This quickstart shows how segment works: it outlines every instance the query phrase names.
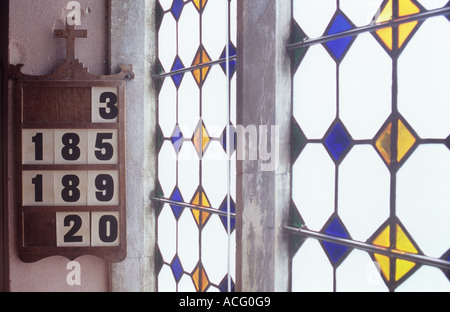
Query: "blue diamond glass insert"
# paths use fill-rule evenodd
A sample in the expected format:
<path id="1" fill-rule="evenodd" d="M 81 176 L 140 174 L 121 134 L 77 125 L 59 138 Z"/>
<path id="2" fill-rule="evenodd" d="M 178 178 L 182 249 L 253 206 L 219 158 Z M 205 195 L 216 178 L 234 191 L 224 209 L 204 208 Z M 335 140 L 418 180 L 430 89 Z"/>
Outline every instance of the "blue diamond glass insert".
<path id="1" fill-rule="evenodd" d="M 183 269 L 180 261 L 178 257 L 178 255 L 174 260 L 171 266 L 172 271 L 177 282 L 179 281 L 183 274 Z"/>
<path id="2" fill-rule="evenodd" d="M 183 134 L 182 134 L 180 129 L 179 126 L 176 126 L 176 127 L 173 134 L 172 133 L 171 141 L 177 154 L 178 154 L 180 150 L 183 143 Z"/>
<path id="3" fill-rule="evenodd" d="M 180 202 L 180 203 L 184 202 L 181 194 L 178 188 L 178 186 L 174 191 L 170 199 L 171 200 L 176 202 Z M 184 208 L 181 206 L 171 204 L 171 207 L 174 214 L 177 220 L 179 219 L 182 213 Z"/>
<path id="4" fill-rule="evenodd" d="M 228 231 L 228 217 L 226 216 L 221 216 L 220 218 L 226 231 Z M 229 212 L 228 211 L 228 207 L 227 209 L 228 204 L 226 199 L 219 210 L 225 213 Z M 236 221 L 235 218 L 231 217 L 230 220 L 230 228 L 232 232 L 234 230 Z M 230 213 L 234 213 L 233 214 L 236 212 L 234 200 L 231 200 L 231 206 Z"/>
<path id="5" fill-rule="evenodd" d="M 341 58 L 344 52 L 352 40 L 352 37 L 346 37 L 342 38 L 336 39 L 326 43 L 327 47 L 336 58 L 339 59 Z M 333 23 L 328 32 L 327 35 L 331 35 L 345 31 L 349 30 L 353 27 L 343 14 L 339 14 L 335 18 Z"/>
<path id="6" fill-rule="evenodd" d="M 175 71 L 179 70 L 184 69 L 184 67 L 179 57 L 177 56 L 174 62 L 174 64 L 171 70 L 172 72 Z M 182 73 L 178 74 L 176 74 L 172 76 L 172 79 L 177 88 L 179 87 L 184 74 Z"/>
<path id="7" fill-rule="evenodd" d="M 174 0 L 171 10 L 172 13 L 176 20 L 178 20 L 182 12 L 184 4 L 182 0 Z"/>
<path id="8" fill-rule="evenodd" d="M 229 62 L 229 66 L 230 76 L 233 76 L 236 66 L 236 60 L 230 60 Z M 232 57 L 237 55 L 236 52 L 236 50 L 233 44 L 231 42 L 229 45 L 229 57 Z M 225 59 L 226 57 L 226 49 L 224 49 L 224 50 L 220 57 L 221 59 Z M 226 75 L 226 62 L 225 62 L 221 64 L 221 66 Z"/>
<path id="9" fill-rule="evenodd" d="M 326 249 L 328 254 L 334 263 L 338 262 L 341 258 L 347 251 L 348 247 L 329 242 L 324 241 L 324 245 Z M 349 238 L 349 236 L 343 227 L 341 223 L 337 217 L 330 223 L 330 224 L 325 231 L 326 234 L 337 237 L 344 238 Z"/>
<path id="10" fill-rule="evenodd" d="M 351 143 L 351 141 L 347 133 L 344 129 L 340 123 L 337 123 L 331 132 L 328 136 L 326 140 L 326 146 L 332 155 L 337 162 L 341 158 L 343 153 L 344 153 Z"/>
<path id="11" fill-rule="evenodd" d="M 220 284 L 219 287 L 220 292 L 224 293 L 235 292 L 235 285 L 232 279 L 231 282 L 231 289 L 229 292 L 228 287 L 228 276 L 227 274 Z"/>

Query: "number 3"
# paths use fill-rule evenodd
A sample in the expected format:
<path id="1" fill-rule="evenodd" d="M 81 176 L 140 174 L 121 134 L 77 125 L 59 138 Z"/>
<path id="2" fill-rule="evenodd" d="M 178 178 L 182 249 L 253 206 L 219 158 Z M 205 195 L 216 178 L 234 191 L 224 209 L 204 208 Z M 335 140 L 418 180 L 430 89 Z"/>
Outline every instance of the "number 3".
<path id="1" fill-rule="evenodd" d="M 105 104 L 106 104 L 106 108 L 104 107 L 100 107 L 99 111 L 100 117 L 106 120 L 112 120 L 118 117 L 118 109 L 117 104 L 116 106 L 118 100 L 117 95 L 111 92 L 105 92 L 100 95 L 100 103 Z"/>

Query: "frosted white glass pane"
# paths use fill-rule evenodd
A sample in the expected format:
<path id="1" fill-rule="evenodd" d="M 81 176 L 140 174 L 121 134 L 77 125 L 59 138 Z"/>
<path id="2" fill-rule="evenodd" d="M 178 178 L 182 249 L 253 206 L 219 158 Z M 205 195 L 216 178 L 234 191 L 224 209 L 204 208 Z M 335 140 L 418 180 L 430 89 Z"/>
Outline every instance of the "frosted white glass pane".
<path id="1" fill-rule="evenodd" d="M 292 198 L 305 222 L 309 229 L 313 230 L 320 231 L 333 212 L 334 208 L 335 184 L 335 166 L 322 144 L 311 144 L 306 146 L 304 150 L 300 155 L 293 168 L 293 173 Z"/>
<path id="2" fill-rule="evenodd" d="M 189 275 L 183 274 L 183 275 L 178 284 L 178 292 L 195 293 L 196 291 L 196 289 L 192 279 Z"/>
<path id="3" fill-rule="evenodd" d="M 293 92 L 293 99 L 294 103 L 293 114 L 299 124 L 307 137 L 311 139 L 319 139 L 323 137 L 335 118 L 336 116 L 336 65 L 330 56 L 321 45 L 317 45 L 310 48 L 294 77 Z"/>
<path id="4" fill-rule="evenodd" d="M 450 107 L 449 103 L 450 95 L 450 39 L 450 22 L 444 17 L 435 17 L 427 20 L 421 27 L 406 48 L 399 59 L 398 68 L 399 83 L 398 88 L 399 110 L 421 138 L 446 138 L 450 132 Z"/>
<path id="5" fill-rule="evenodd" d="M 227 193 L 227 157 L 221 144 L 217 141 L 211 141 L 203 158 L 202 165 L 202 185 L 208 198 L 209 198 L 211 206 L 215 208 L 219 208 Z"/>
<path id="6" fill-rule="evenodd" d="M 184 137 L 188 138 L 192 137 L 197 126 L 200 118 L 200 92 L 198 87 L 192 75 L 185 75 L 181 84 L 179 88 L 178 103 L 178 121 L 182 132 Z"/>
<path id="7" fill-rule="evenodd" d="M 336 0 L 294 0 L 293 3 L 293 10 L 294 18 L 309 38 L 314 38 L 322 36 L 331 20 L 336 10 Z"/>
<path id="8" fill-rule="evenodd" d="M 396 292 L 450 292 L 450 282 L 441 270 L 437 268 L 428 266 L 423 266 L 396 289 Z"/>
<path id="9" fill-rule="evenodd" d="M 380 8 L 383 0 L 367 0 L 363 1 L 359 0 L 340 0 L 340 7 L 346 15 L 357 27 L 368 25 L 373 19 L 376 15 Z"/>
<path id="10" fill-rule="evenodd" d="M 158 245 L 164 261 L 170 263 L 175 256 L 177 243 L 176 238 L 177 227 L 175 218 L 173 214 L 169 205 L 165 205 L 158 219 Z"/>
<path id="11" fill-rule="evenodd" d="M 212 59 L 219 59 L 222 52 L 226 45 L 227 39 L 227 1 L 208 1 L 205 7 L 204 11 L 202 15 L 202 42 L 206 50 Z"/>
<path id="12" fill-rule="evenodd" d="M 166 11 L 170 9 L 172 5 L 173 1 L 174 0 L 159 0 L 159 2 L 164 11 Z"/>
<path id="13" fill-rule="evenodd" d="M 160 152 L 158 159 L 159 181 L 164 194 L 167 198 L 171 195 L 175 187 L 176 183 L 176 156 L 175 151 L 172 145 L 169 141 L 165 141 L 163 145 Z"/>
<path id="14" fill-rule="evenodd" d="M 418 2 L 421 4 L 428 10 L 436 9 L 441 8 L 446 4 L 448 3 L 448 0 L 419 0 Z"/>
<path id="15" fill-rule="evenodd" d="M 236 76 L 238 75 L 234 75 L 231 81 L 230 100 L 230 120 L 233 125 L 237 125 L 236 103 L 237 95 L 237 89 Z"/>
<path id="16" fill-rule="evenodd" d="M 237 171 L 236 167 L 237 161 L 235 156 L 236 154 L 235 153 L 231 156 L 230 167 L 230 194 L 232 199 L 236 202 L 236 189 Z"/>
<path id="17" fill-rule="evenodd" d="M 170 267 L 166 265 L 164 265 L 159 275 L 158 276 L 158 291 L 161 292 L 176 292 L 176 283 L 172 272 Z"/>
<path id="18" fill-rule="evenodd" d="M 229 2 L 231 2 L 230 9 L 230 38 L 231 42 L 236 43 L 237 43 L 237 0 L 233 0 Z"/>
<path id="19" fill-rule="evenodd" d="M 429 256 L 439 258 L 447 251 L 450 245 L 450 151 L 443 145 L 421 145 L 414 153 L 400 170 L 397 179 L 397 213 L 399 218 L 423 252 Z"/>
<path id="20" fill-rule="evenodd" d="M 361 34 L 355 41 L 352 47 L 342 62 L 340 68 L 340 117 L 354 139 L 372 139 L 377 133 L 388 117 L 391 111 L 392 89 L 392 62 L 389 56 L 371 34 Z"/>
<path id="21" fill-rule="evenodd" d="M 388 290 L 380 274 L 379 267 L 376 262 L 373 262 L 370 256 L 366 252 L 355 249 L 351 252 L 343 263 L 338 267 L 336 275 L 336 288 L 337 292 L 387 292 Z"/>
<path id="22" fill-rule="evenodd" d="M 236 281 L 236 231 L 235 231 L 231 234 L 230 239 L 230 274 L 233 281 Z"/>
<path id="23" fill-rule="evenodd" d="M 181 59 L 184 64 L 191 64 L 200 45 L 200 29 L 199 16 L 198 12 L 193 3 L 187 3 L 184 7 L 178 23 L 178 53 Z"/>
<path id="24" fill-rule="evenodd" d="M 198 188 L 199 184 L 199 175 L 200 163 L 198 157 L 197 151 L 195 149 L 193 144 L 191 142 L 187 143 L 184 143 L 182 147 L 178 156 L 178 186 L 182 195 L 184 199 L 188 201 L 193 197 L 195 192 Z"/>
<path id="25" fill-rule="evenodd" d="M 205 125 L 211 137 L 218 138 L 221 136 L 227 124 L 228 107 L 227 98 L 227 80 L 220 66 L 213 66 L 203 86 L 202 93 L 203 98 L 202 105 L 203 114 L 202 115 Z"/>
<path id="26" fill-rule="evenodd" d="M 219 290 L 218 288 L 214 286 L 210 286 L 207 290 L 208 293 L 220 292 L 220 288 Z"/>
<path id="27" fill-rule="evenodd" d="M 352 238 L 361 241 L 366 241 L 381 225 L 389 217 L 390 209 L 390 174 L 387 168 L 372 146 L 368 145 L 360 145 L 354 147 L 344 160 L 339 169 L 339 187 L 338 206 L 339 214 L 343 222 L 346 226 Z"/>
<path id="28" fill-rule="evenodd" d="M 327 257 L 319 243 L 314 240 L 310 239 L 305 241 L 296 255 L 293 259 L 292 268 L 292 292 L 333 292 L 333 269 Z"/>
<path id="29" fill-rule="evenodd" d="M 165 78 L 159 97 L 159 104 L 158 102 L 159 110 L 159 124 L 163 133 L 164 137 L 169 138 L 172 134 L 176 124 L 176 114 L 177 98 L 176 89 L 171 79 Z"/>
<path id="30" fill-rule="evenodd" d="M 195 220 L 193 217 L 192 213 L 184 213 L 180 218 L 178 225 L 178 254 L 181 263 L 183 267 L 186 272 L 192 272 L 195 268 L 198 263 L 199 259 L 199 231 Z"/>
<path id="31" fill-rule="evenodd" d="M 165 14 L 160 28 L 159 35 L 158 43 L 159 53 L 159 59 L 165 71 L 165 72 L 169 72 L 171 69 L 176 56 L 177 46 L 176 37 L 177 31 L 176 23 L 172 14 Z"/>
<path id="32" fill-rule="evenodd" d="M 220 283 L 227 274 L 228 246 L 228 241 L 227 234 L 223 227 L 222 223 L 217 215 L 212 215 L 205 227 L 202 233 L 202 261 L 206 272 L 211 283 L 219 285 Z"/>

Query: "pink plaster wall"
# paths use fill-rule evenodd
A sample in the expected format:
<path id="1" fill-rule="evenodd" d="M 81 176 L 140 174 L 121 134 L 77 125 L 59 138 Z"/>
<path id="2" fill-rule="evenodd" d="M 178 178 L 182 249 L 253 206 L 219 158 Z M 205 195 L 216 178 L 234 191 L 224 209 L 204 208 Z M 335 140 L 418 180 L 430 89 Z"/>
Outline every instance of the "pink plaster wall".
<path id="1" fill-rule="evenodd" d="M 53 39 L 53 29 L 63 29 L 65 17 L 69 11 L 65 9 L 70 0 L 10 0 L 10 44 L 9 51 L 11 64 L 25 63 L 22 71 L 27 74 L 38 75 L 47 74 L 65 58 L 65 39 Z M 17 255 L 16 220 L 13 189 L 9 188 L 9 251 L 10 291 L 15 292 L 76 292 L 80 291 L 99 292 L 109 291 L 109 263 L 97 258 L 88 256 L 77 259 L 81 266 L 81 286 L 69 286 L 66 280 L 67 276 L 71 271 L 67 269 L 67 265 L 70 261 L 61 257 L 52 257 L 33 264 L 26 264 L 20 261 Z M 106 0 L 79 0 L 82 12 L 81 26 L 76 29 L 88 29 L 88 39 L 77 39 L 77 52 L 76 57 L 94 74 L 106 74 L 107 48 L 107 17 Z M 12 144 L 11 133 L 9 133 L 9 146 Z M 13 168 L 11 164 L 9 169 L 11 177 Z M 12 162 L 13 157 L 11 154 L 8 161 Z"/>
<path id="2" fill-rule="evenodd" d="M 23 72 L 28 74 L 41 75 L 48 73 L 65 58 L 65 39 L 55 39 L 52 32 L 56 29 L 65 29 L 65 18 L 69 12 L 66 8 L 70 0 L 10 0 L 10 63 L 14 64 L 21 63 L 25 64 Z M 107 55 L 107 18 L 106 0 L 79 0 L 82 15 L 81 24 L 77 29 L 88 29 L 88 39 L 77 39 L 77 58 L 94 74 L 105 74 Z"/>

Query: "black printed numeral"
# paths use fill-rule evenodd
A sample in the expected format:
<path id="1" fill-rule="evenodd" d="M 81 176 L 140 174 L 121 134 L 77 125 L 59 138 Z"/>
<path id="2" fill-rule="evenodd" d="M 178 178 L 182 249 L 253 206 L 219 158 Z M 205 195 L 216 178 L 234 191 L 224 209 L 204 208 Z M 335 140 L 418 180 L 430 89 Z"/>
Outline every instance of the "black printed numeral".
<path id="1" fill-rule="evenodd" d="M 111 215 L 104 215 L 106 216 L 102 216 L 99 220 L 99 237 L 102 242 L 107 243 L 112 243 L 116 241 L 118 237 L 118 221 L 116 217 Z"/>
<path id="2" fill-rule="evenodd" d="M 101 202 L 108 202 L 112 200 L 114 196 L 114 180 L 110 175 L 106 174 L 101 174 L 96 177 L 95 182 L 95 186 L 97 190 L 96 195 L 97 200 Z"/>
<path id="3" fill-rule="evenodd" d="M 80 216 L 76 215 L 69 215 L 64 218 L 64 226 L 67 227 L 71 227 L 69 231 L 64 236 L 64 242 L 67 243 L 79 243 L 83 241 L 83 237 L 81 236 L 76 236 L 76 235 L 81 228 L 82 226 L 82 220 Z"/>
<path id="4" fill-rule="evenodd" d="M 100 117 L 106 120 L 112 120 L 118 117 L 118 113 L 119 113 L 117 105 L 118 99 L 116 94 L 112 92 L 105 92 L 100 95 L 100 103 L 102 104 L 106 104 L 106 107 L 101 107 L 99 110 Z"/>
<path id="5" fill-rule="evenodd" d="M 62 186 L 64 187 L 62 191 L 61 192 L 61 196 L 64 201 L 70 203 L 74 203 L 80 200 L 81 194 L 79 189 L 78 188 L 80 181 L 79 177 L 75 175 L 67 175 L 62 178 Z"/>
<path id="6" fill-rule="evenodd" d="M 33 137 L 32 138 L 32 143 L 36 144 L 35 145 L 35 160 L 38 161 L 43 161 L 43 133 L 38 133 Z"/>
<path id="7" fill-rule="evenodd" d="M 81 151 L 79 147 L 78 146 L 80 143 L 80 138 L 78 134 L 74 133 L 66 133 L 68 134 L 64 134 L 62 138 L 62 142 L 64 146 L 61 151 L 61 154 L 64 160 L 69 161 L 75 161 L 79 159 L 81 155 Z"/>
<path id="8" fill-rule="evenodd" d="M 109 143 L 104 141 L 113 139 L 113 134 L 111 133 L 98 133 L 96 139 L 95 148 L 97 149 L 95 152 L 95 156 L 98 160 L 103 161 L 108 161 L 112 159 L 114 155 L 114 146 Z"/>
<path id="9" fill-rule="evenodd" d="M 34 178 L 32 180 L 32 184 L 34 185 L 35 191 L 35 202 L 38 203 L 42 203 L 43 201 L 43 175 L 39 174 Z"/>

